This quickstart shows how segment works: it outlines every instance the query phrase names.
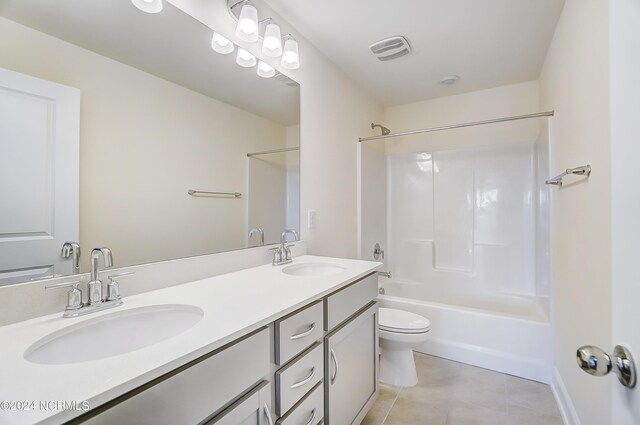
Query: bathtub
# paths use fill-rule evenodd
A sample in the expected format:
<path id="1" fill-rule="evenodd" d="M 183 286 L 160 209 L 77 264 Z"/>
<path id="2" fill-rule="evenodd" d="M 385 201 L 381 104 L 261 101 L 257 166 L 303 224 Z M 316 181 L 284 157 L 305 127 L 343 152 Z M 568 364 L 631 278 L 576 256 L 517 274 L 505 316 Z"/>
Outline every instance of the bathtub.
<path id="1" fill-rule="evenodd" d="M 542 298 L 496 293 L 473 293 L 469 291 L 437 291 L 437 286 L 425 284 L 408 284 L 380 278 L 380 293 L 378 300 L 381 307 L 397 308 L 422 315 L 431 321 L 430 339 L 415 350 L 417 351 L 549 384 L 551 377 L 551 327 L 547 300 Z"/>

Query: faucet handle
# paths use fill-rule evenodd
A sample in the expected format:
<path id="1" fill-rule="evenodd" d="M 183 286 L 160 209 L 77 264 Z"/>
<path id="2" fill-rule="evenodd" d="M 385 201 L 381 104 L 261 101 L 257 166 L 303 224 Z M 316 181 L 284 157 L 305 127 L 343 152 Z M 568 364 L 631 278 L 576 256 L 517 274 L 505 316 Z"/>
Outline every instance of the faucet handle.
<path id="1" fill-rule="evenodd" d="M 76 310 L 80 309 L 83 305 L 82 300 L 82 292 L 77 286 L 82 282 L 78 281 L 73 281 L 71 282 L 63 282 L 55 284 L 46 285 L 45 288 L 47 290 L 52 289 L 56 289 L 68 287 L 73 287 L 67 294 L 67 304 L 64 310 Z"/>
<path id="2" fill-rule="evenodd" d="M 291 260 L 291 248 L 296 246 L 294 245 L 296 244 L 285 245 L 285 253 L 286 257 L 285 260 Z"/>
<path id="3" fill-rule="evenodd" d="M 134 272 L 124 272 L 108 276 L 109 282 L 107 285 L 107 294 L 106 301 L 115 301 L 121 299 L 119 288 L 119 283 L 114 279 L 116 278 L 128 276 L 135 274 Z"/>
<path id="4" fill-rule="evenodd" d="M 269 248 L 269 251 L 274 251 L 274 257 L 272 263 L 272 265 L 277 265 L 282 261 L 282 257 L 283 253 L 280 247 L 276 247 L 272 248 Z"/>

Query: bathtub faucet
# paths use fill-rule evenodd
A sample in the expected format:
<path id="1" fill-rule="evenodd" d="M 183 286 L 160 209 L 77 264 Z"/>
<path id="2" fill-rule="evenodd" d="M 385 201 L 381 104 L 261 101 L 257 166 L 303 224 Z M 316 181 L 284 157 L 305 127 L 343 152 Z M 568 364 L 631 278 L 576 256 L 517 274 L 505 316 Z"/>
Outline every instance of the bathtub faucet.
<path id="1" fill-rule="evenodd" d="M 391 278 L 392 276 L 390 271 L 388 272 L 383 272 L 379 271 L 378 274 L 380 276 L 382 276 L 387 278 Z"/>

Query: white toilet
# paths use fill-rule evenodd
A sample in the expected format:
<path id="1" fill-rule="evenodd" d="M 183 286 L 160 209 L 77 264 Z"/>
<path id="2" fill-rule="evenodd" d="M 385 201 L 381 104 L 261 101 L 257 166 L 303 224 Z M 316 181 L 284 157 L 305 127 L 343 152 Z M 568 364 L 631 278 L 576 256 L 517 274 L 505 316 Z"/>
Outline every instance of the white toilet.
<path id="1" fill-rule="evenodd" d="M 417 314 L 401 310 L 389 308 L 379 308 L 379 332 L 381 353 L 379 379 L 382 383 L 395 386 L 408 387 L 415 386 L 418 382 L 413 352 L 414 348 L 427 341 L 427 334 L 430 329 L 431 324 L 429 320 Z"/>

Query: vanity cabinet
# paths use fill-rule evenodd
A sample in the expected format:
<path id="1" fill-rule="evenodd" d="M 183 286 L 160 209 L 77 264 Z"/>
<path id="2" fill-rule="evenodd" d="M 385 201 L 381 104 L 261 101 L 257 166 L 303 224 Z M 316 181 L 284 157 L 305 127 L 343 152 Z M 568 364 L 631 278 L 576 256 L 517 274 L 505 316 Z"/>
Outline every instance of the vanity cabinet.
<path id="1" fill-rule="evenodd" d="M 271 386 L 268 381 L 264 381 L 211 420 L 206 422 L 204 425 L 269 425 L 273 424 L 273 418 L 271 412 Z"/>
<path id="2" fill-rule="evenodd" d="M 378 324 L 378 311 L 377 302 L 373 301 L 351 319 L 342 324 L 325 337 L 325 356 L 327 363 L 325 370 L 325 424 L 330 425 L 340 425 L 359 424 L 375 400 L 377 393 Z"/>
<path id="3" fill-rule="evenodd" d="M 155 379 L 69 422 L 96 425 L 126 424 L 147 425 L 274 425 L 355 425 L 361 422 L 377 395 L 378 310 L 375 300 L 377 293 L 377 278 L 374 273 L 270 323 L 269 324 Z"/>

